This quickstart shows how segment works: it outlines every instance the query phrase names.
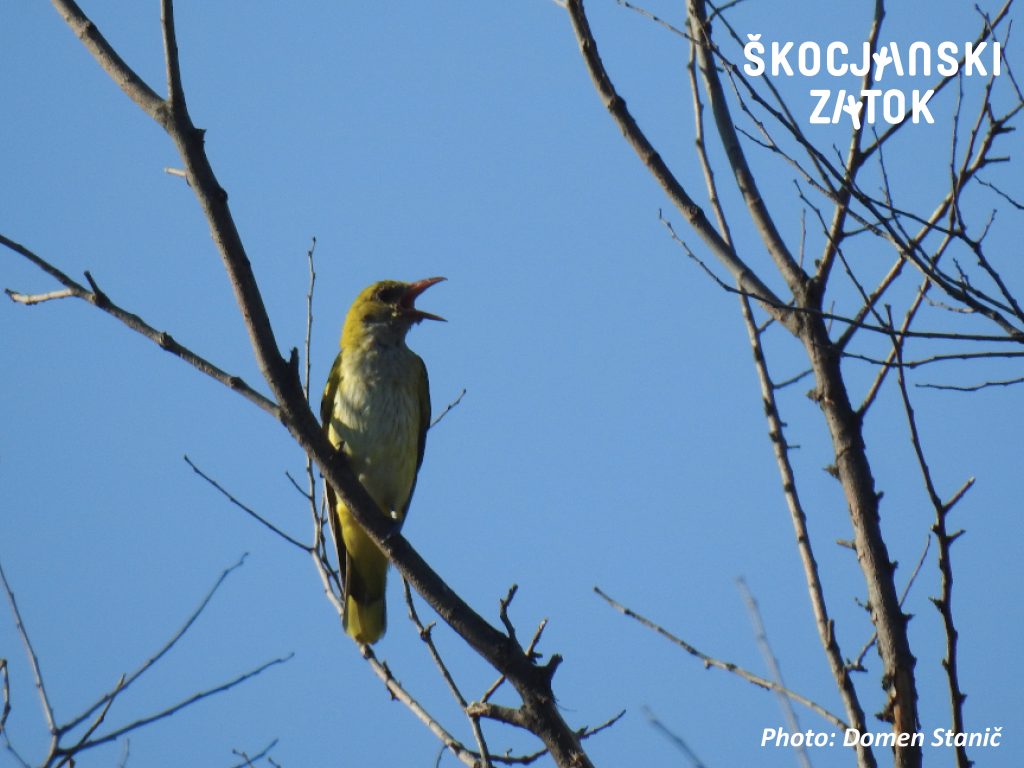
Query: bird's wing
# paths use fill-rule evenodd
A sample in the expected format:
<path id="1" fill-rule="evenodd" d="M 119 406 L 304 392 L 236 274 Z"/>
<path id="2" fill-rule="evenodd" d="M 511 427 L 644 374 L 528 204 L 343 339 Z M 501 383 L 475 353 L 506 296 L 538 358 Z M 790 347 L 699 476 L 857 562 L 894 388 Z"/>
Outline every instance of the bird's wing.
<path id="1" fill-rule="evenodd" d="M 331 368 L 322 398 L 320 410 L 321 421 L 324 433 L 329 436 L 329 429 L 334 407 L 334 401 L 342 379 L 341 365 L 342 361 L 342 353 L 339 352 Z"/>
<path id="2" fill-rule="evenodd" d="M 335 399 L 342 380 L 342 354 L 340 351 L 331 368 L 321 401 L 320 416 L 324 433 L 330 442 L 330 426 L 333 415 Z M 335 541 L 339 563 L 339 573 L 343 580 L 347 582 L 346 575 L 348 558 L 336 513 L 337 503 L 335 494 L 329 483 L 325 482 L 325 488 L 328 510 L 328 517 L 332 535 Z M 341 444 L 334 446 L 340 451 Z"/>
<path id="3" fill-rule="evenodd" d="M 419 372 L 421 383 L 418 388 L 420 418 L 417 461 L 417 472 L 422 464 L 425 448 L 426 434 L 430 427 L 431 419 L 431 407 L 429 387 L 429 380 L 426 367 L 422 360 L 417 357 Z"/>
<path id="4" fill-rule="evenodd" d="M 429 380 L 426 367 L 421 358 L 416 357 L 418 371 L 417 375 L 418 381 L 417 388 L 419 411 L 419 428 L 416 464 L 416 473 L 405 504 L 401 512 L 401 518 L 404 519 L 408 510 L 415 490 L 418 477 L 418 472 L 423 460 L 425 449 L 426 435 L 430 427 L 431 417 L 431 407 L 429 387 Z"/>

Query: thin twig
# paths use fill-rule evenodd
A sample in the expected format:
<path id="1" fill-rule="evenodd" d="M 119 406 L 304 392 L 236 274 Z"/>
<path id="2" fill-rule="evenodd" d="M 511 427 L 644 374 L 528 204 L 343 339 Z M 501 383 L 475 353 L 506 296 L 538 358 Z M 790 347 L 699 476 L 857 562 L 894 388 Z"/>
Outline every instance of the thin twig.
<path id="1" fill-rule="evenodd" d="M 540 640 L 544 630 L 549 622 L 546 618 L 540 621 L 530 642 L 524 652 L 527 657 L 533 659 L 540 658 L 541 654 L 536 651 L 536 647 Z M 488 702 L 506 680 L 506 676 L 502 675 L 486 690 L 481 697 L 480 701 L 484 703 Z"/>
<path id="2" fill-rule="evenodd" d="M 922 568 L 930 549 L 931 537 L 926 538 L 925 546 L 900 597 L 900 605 L 903 606 Z M 869 640 L 861 650 L 857 657 L 852 663 L 847 666 L 853 671 L 865 671 L 863 662 L 867 654 L 877 641 L 877 632 L 873 632 Z"/>
<path id="3" fill-rule="evenodd" d="M 798 490 L 795 472 L 790 459 L 790 448 L 786 440 L 784 427 L 761 340 L 749 301 L 742 296 L 741 309 L 750 342 L 761 391 L 762 402 L 782 487 L 795 537 L 819 638 L 848 718 L 853 727 L 863 731 L 866 726 L 866 718 L 855 687 L 846 666 L 836 635 L 834 622 L 829 613 L 819 569 L 807 524 L 807 518 Z M 869 746 L 857 745 L 859 765 L 871 768 L 877 763 Z"/>
<path id="4" fill-rule="evenodd" d="M 664 28 L 676 35 L 688 40 L 692 39 L 687 33 L 646 9 L 628 2 L 628 0 L 615 0 L 618 4 L 627 9 L 633 11 Z"/>
<path id="5" fill-rule="evenodd" d="M 230 767 L 231 768 L 248 768 L 248 766 L 252 766 L 257 762 L 267 756 L 270 752 L 277 744 L 280 739 L 274 738 L 267 746 L 257 753 L 251 756 L 246 753 L 236 750 L 232 750 L 233 754 L 243 758 L 243 762 Z"/>
<path id="6" fill-rule="evenodd" d="M 0 734 L 4 733 L 8 717 L 11 711 L 8 663 L 7 658 L 0 658 L 0 690 L 2 693 L 2 708 L 0 708 Z"/>
<path id="7" fill-rule="evenodd" d="M 785 304 L 739 256 L 711 224 L 702 208 L 695 202 L 652 145 L 627 108 L 625 100 L 618 94 L 602 61 L 581 0 L 567 0 L 566 5 L 581 53 L 594 85 L 607 109 L 638 156 L 659 183 L 668 197 L 720 262 L 730 273 L 741 289 L 764 298 L 767 309 L 788 327 L 794 327 L 792 315 L 785 309 Z"/>
<path id="8" fill-rule="evenodd" d="M 949 391 L 968 392 L 976 392 L 984 389 L 996 387 L 1006 387 L 1024 383 L 1024 376 L 1012 379 L 988 381 L 972 385 L 949 385 L 929 383 L 915 384 L 915 387 Z"/>
<path id="9" fill-rule="evenodd" d="M 476 766 L 476 756 L 440 724 L 434 717 L 430 715 L 420 703 L 409 694 L 393 675 L 387 665 L 379 661 L 369 645 L 362 644 L 359 651 L 391 695 L 413 713 L 442 743 L 457 758 L 467 766 Z"/>
<path id="10" fill-rule="evenodd" d="M 785 687 L 785 683 L 778 659 L 771 646 L 759 607 L 745 580 L 741 577 L 737 579 L 737 584 L 748 611 L 755 634 L 755 638 L 772 677 L 779 685 Z M 783 694 L 777 693 L 778 701 L 792 733 L 801 731 L 799 721 L 790 699 Z M 799 763 L 806 768 L 811 768 L 810 760 L 805 746 L 801 745 L 795 748 Z"/>
<path id="11" fill-rule="evenodd" d="M 306 251 L 309 276 L 309 280 L 306 298 L 306 331 L 304 349 L 304 366 L 303 388 L 307 403 L 310 398 L 311 358 L 311 344 L 313 321 L 313 303 L 316 274 L 314 262 L 314 255 L 317 243 L 315 235 L 311 241 L 310 248 Z"/>
<path id="12" fill-rule="evenodd" d="M 934 484 L 930 468 L 926 459 L 915 416 L 908 392 L 904 369 L 898 366 L 897 371 L 899 387 L 908 423 L 911 441 L 928 495 L 936 514 L 936 521 L 932 529 L 937 538 L 939 546 L 939 567 L 941 575 L 941 597 L 931 599 L 942 616 L 946 638 L 946 657 L 942 662 L 946 672 L 951 710 L 951 726 L 953 731 L 959 733 L 964 730 L 963 707 L 966 696 L 960 686 L 958 670 L 957 648 L 958 632 L 955 626 L 952 607 L 953 573 L 951 554 L 952 544 L 963 534 L 962 530 L 952 534 L 947 530 L 947 516 L 973 483 L 973 477 L 967 481 L 949 502 L 943 502 Z M 969 768 L 971 764 L 963 745 L 955 746 L 958 768 Z M 902 356 L 901 346 L 895 343 L 898 364 Z"/>
<path id="13" fill-rule="evenodd" d="M 166 655 L 189 630 L 204 611 L 222 585 L 231 574 L 243 566 L 248 555 L 244 553 L 237 562 L 225 569 L 182 625 L 157 652 L 147 659 L 132 673 L 123 677 L 112 690 L 100 698 L 79 715 L 60 727 L 60 734 L 69 732 L 90 717 L 100 708 L 108 708 L 115 698 L 122 693 Z"/>
<path id="14" fill-rule="evenodd" d="M 750 214 L 760 238 L 793 295 L 802 294 L 808 278 L 797 263 L 777 228 L 751 171 L 737 134 L 734 119 L 730 111 L 715 63 L 711 43 L 711 31 L 704 0 L 688 0 L 687 7 L 689 32 L 694 39 L 700 69 L 715 123 L 715 127 L 745 205 Z"/>
<path id="15" fill-rule="evenodd" d="M 408 583 L 403 580 L 403 589 L 409 616 L 416 627 L 421 640 L 425 643 L 432 658 L 453 696 L 467 716 L 476 741 L 478 746 L 483 768 L 491 768 L 490 754 L 480 724 L 480 718 L 467 712 L 468 702 L 462 694 L 451 673 L 441 656 L 432 638 L 433 623 L 425 626 L 420 619 L 415 607 L 411 589 Z"/>
<path id="16" fill-rule="evenodd" d="M 182 83 L 178 53 L 172 0 L 161 0 L 161 23 L 165 53 L 165 64 L 167 87 L 167 96 L 166 101 L 172 112 L 184 109 L 185 98 Z"/>
<path id="17" fill-rule="evenodd" d="M 172 706 L 154 714 L 140 719 L 87 742 L 80 746 L 79 752 L 87 750 L 115 740 L 130 732 L 171 716 L 184 709 L 200 701 L 229 690 L 262 673 L 272 667 L 289 661 L 295 654 L 288 655 L 271 660 L 218 686 L 198 692 Z"/>
<path id="18" fill-rule="evenodd" d="M 124 309 L 113 302 L 105 292 L 88 289 L 24 246 L 0 234 L 0 244 L 22 256 L 63 285 L 67 290 L 43 294 L 29 295 L 9 289 L 4 289 L 11 300 L 21 303 L 37 303 L 41 296 L 77 298 L 87 302 L 117 319 L 129 328 L 151 340 L 163 349 L 177 356 L 201 372 L 240 394 L 248 400 L 279 420 L 284 417 L 278 405 L 250 387 L 239 377 L 228 373 L 179 343 L 166 332 L 155 329 L 139 316 Z M 90 282 L 95 283 L 87 272 Z"/>
<path id="19" fill-rule="evenodd" d="M 74 745 L 59 750 L 58 754 L 63 753 L 61 760 L 57 762 L 54 768 L 61 768 L 66 765 L 74 766 L 75 757 L 85 749 L 90 738 L 105 720 L 110 709 L 118 695 L 123 691 L 126 679 L 123 674 L 108 697 L 106 702 L 102 707 L 93 721 Z"/>
<path id="20" fill-rule="evenodd" d="M 689 746 L 684 739 L 665 725 L 654 713 L 650 708 L 644 706 L 643 709 L 644 714 L 650 724 L 681 751 L 694 768 L 708 768 Z"/>
<path id="21" fill-rule="evenodd" d="M 467 391 L 464 387 L 457 397 L 446 406 L 444 410 L 431 421 L 429 428 L 433 428 L 443 419 L 456 407 L 460 404 Z"/>
<path id="22" fill-rule="evenodd" d="M 74 293 L 69 289 L 62 289 L 45 293 L 33 294 L 25 294 L 11 290 L 7 290 L 6 293 L 12 301 L 28 306 L 43 303 L 49 301 L 73 297 Z"/>
<path id="23" fill-rule="evenodd" d="M 637 613 L 610 597 L 599 588 L 593 587 L 595 592 L 615 609 L 661 635 L 687 652 L 701 660 L 705 667 L 721 669 L 736 675 L 758 687 L 768 691 L 780 692 L 815 712 L 828 721 L 845 730 L 848 726 L 843 720 L 818 703 L 775 682 L 755 674 L 733 663 L 720 660 L 703 653 L 685 641 L 649 619 Z"/>
<path id="24" fill-rule="evenodd" d="M 23 768 L 32 768 L 28 762 L 20 755 L 11 742 L 10 735 L 6 725 L 8 717 L 12 710 L 11 702 L 8 660 L 0 657 L 0 689 L 2 693 L 3 706 L 0 712 L 0 737 L 2 737 L 4 746 L 7 751 L 18 763 Z"/>
<path id="25" fill-rule="evenodd" d="M 59 730 L 56 724 L 52 707 L 46 689 L 39 661 L 18 608 L 15 596 L 0 562 L 0 578 L 15 620 L 16 628 L 27 653 L 33 674 L 36 687 L 46 720 L 48 729 L 55 744 L 59 734 Z"/>
<path id="26" fill-rule="evenodd" d="M 733 246 L 731 231 L 721 201 L 713 168 L 707 150 L 704 122 L 704 104 L 698 84 L 697 67 L 698 59 L 696 39 L 690 34 L 687 70 L 694 111 L 695 147 L 704 176 L 709 202 L 714 213 L 718 228 L 728 245 Z M 692 24 L 688 16 L 688 25 Z"/>
<path id="27" fill-rule="evenodd" d="M 238 508 L 286 541 L 307 553 L 311 551 L 311 547 L 298 541 L 277 527 L 251 508 L 240 501 L 216 481 L 196 466 L 188 456 L 184 454 L 183 459 L 192 469 L 198 475 L 219 492 L 232 504 Z"/>

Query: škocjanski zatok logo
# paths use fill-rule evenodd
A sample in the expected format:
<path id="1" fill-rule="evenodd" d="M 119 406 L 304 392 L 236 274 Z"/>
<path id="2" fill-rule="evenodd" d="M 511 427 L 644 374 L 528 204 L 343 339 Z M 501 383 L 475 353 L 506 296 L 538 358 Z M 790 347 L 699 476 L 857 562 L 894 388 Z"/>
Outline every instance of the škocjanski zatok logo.
<path id="1" fill-rule="evenodd" d="M 996 77 L 1002 75 L 1002 48 L 998 41 L 966 42 L 962 44 L 947 41 L 934 45 L 920 41 L 907 44 L 890 42 L 872 51 L 870 43 L 864 42 L 858 51 L 839 41 L 828 43 L 824 48 L 817 42 L 809 41 L 800 43 L 772 41 L 767 47 L 759 34 L 748 34 L 744 50 L 744 72 L 750 76 L 792 77 L 798 75 L 815 77 L 824 73 L 836 78 L 853 76 L 863 78 L 873 69 L 871 80 L 873 87 L 854 91 L 843 89 L 809 89 L 810 96 L 818 100 L 809 117 L 810 124 L 835 124 L 847 117 L 857 130 L 882 122 L 892 125 L 909 119 L 914 123 L 935 123 L 927 104 L 936 91 L 915 89 L 907 91 L 897 87 L 899 78 L 922 76 L 952 77 L 959 72 L 964 76 Z"/>

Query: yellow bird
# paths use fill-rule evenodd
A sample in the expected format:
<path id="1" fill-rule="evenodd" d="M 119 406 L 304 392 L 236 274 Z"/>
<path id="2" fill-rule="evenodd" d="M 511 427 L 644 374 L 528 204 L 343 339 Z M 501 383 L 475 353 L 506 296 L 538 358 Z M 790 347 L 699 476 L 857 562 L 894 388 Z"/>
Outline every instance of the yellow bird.
<path id="1" fill-rule="evenodd" d="M 434 277 L 410 283 L 389 280 L 375 283 L 358 294 L 346 317 L 340 341 L 340 351 L 332 366 L 321 403 L 321 418 L 324 432 L 333 445 L 344 452 L 354 473 L 384 515 L 400 527 L 406 516 L 422 460 L 431 411 L 427 371 L 422 359 L 406 346 L 405 339 L 410 328 L 424 319 L 444 321 L 441 317 L 415 308 L 414 300 L 428 288 L 446 278 Z M 375 643 L 386 630 L 385 590 L 388 561 L 376 544 L 369 538 L 328 485 L 327 496 L 343 582 L 344 600 L 343 624 L 347 633 L 359 643 Z"/>

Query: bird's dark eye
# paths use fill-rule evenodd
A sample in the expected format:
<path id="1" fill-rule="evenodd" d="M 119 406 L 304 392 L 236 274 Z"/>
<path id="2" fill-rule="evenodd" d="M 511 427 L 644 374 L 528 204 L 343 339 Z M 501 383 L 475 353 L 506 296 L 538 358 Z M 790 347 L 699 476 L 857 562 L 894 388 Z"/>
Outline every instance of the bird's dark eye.
<path id="1" fill-rule="evenodd" d="M 401 297 L 401 289 L 398 287 L 392 286 L 390 287 L 382 288 L 377 295 L 378 300 L 384 303 L 394 303 Z"/>

